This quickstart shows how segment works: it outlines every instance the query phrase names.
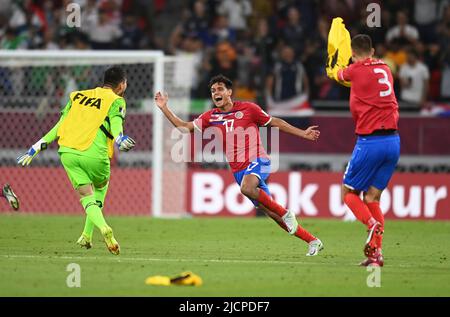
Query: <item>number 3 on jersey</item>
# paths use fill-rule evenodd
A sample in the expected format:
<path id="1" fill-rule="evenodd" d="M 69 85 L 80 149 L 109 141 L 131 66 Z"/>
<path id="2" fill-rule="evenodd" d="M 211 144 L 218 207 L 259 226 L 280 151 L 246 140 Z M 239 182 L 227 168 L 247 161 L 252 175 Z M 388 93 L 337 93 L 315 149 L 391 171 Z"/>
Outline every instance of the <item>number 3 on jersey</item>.
<path id="1" fill-rule="evenodd" d="M 229 119 L 231 120 L 225 120 L 223 123 L 224 127 L 225 125 L 226 132 L 230 132 L 233 131 L 234 121 L 234 119 Z"/>
<path id="2" fill-rule="evenodd" d="M 389 96 L 392 92 L 392 86 L 389 80 L 387 72 L 384 69 L 380 68 L 375 68 L 373 69 L 374 73 L 379 74 L 379 73 L 383 74 L 383 77 L 378 80 L 378 83 L 383 84 L 388 86 L 388 89 L 386 90 L 380 91 L 379 95 L 381 96 L 379 97 L 384 97 Z"/>

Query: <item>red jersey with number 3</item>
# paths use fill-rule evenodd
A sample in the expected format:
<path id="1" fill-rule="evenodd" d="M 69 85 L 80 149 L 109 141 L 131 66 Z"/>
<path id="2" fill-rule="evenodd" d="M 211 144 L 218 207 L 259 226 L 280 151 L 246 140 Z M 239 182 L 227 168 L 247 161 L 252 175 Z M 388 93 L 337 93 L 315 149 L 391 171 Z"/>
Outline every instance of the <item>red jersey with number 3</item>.
<path id="1" fill-rule="evenodd" d="M 356 134 L 371 134 L 374 130 L 391 129 L 398 129 L 398 121 L 399 117 L 397 100 L 394 91 L 393 78 L 390 69 L 383 61 L 369 58 L 368 59 L 357 62 L 338 72 L 339 80 L 351 81 L 350 106 L 350 110 L 356 123 Z"/>
<path id="2" fill-rule="evenodd" d="M 253 160 L 259 157 L 269 158 L 262 144 L 259 132 L 259 127 L 268 125 L 272 118 L 257 105 L 250 102 L 243 102 L 235 101 L 231 110 L 227 112 L 222 112 L 219 108 L 214 108 L 202 114 L 193 122 L 195 128 L 203 133 L 203 139 L 214 141 L 220 138 L 228 162 L 233 172 L 233 173 L 247 168 Z"/>

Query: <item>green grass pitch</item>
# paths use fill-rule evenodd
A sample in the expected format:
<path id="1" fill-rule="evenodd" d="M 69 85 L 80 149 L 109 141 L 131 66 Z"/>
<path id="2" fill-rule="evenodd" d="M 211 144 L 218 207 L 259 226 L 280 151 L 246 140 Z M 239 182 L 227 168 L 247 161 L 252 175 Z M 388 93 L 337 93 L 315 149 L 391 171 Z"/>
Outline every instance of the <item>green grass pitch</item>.
<path id="1" fill-rule="evenodd" d="M 450 296 L 449 274 L 450 270 L 450 222 L 387 221 L 385 229 L 384 252 L 386 265 L 381 270 L 381 287 L 367 287 L 367 280 L 370 272 L 356 264 L 363 258 L 362 250 L 366 234 L 362 224 L 332 220 L 306 220 L 300 222 L 309 230 L 320 237 L 325 245 L 324 251 L 317 257 L 305 257 L 307 244 L 283 232 L 272 220 L 261 218 L 246 219 L 202 218 L 171 220 L 146 217 L 107 217 L 122 248 L 121 256 L 114 256 L 108 252 L 97 230 L 94 235 L 94 247 L 89 250 L 82 249 L 75 244 L 84 223 L 83 216 L 50 216 L 7 213 L 0 216 L 0 296 L 223 296 L 227 297 L 244 296 L 286 296 L 290 297 L 309 296 Z M 173 275 L 188 270 L 202 276 L 204 284 L 200 287 L 180 286 L 147 286 L 144 282 L 149 275 Z M 81 268 L 81 288 L 67 288 L 66 279 L 69 274 L 66 270 L 69 263 L 78 263 Z"/>

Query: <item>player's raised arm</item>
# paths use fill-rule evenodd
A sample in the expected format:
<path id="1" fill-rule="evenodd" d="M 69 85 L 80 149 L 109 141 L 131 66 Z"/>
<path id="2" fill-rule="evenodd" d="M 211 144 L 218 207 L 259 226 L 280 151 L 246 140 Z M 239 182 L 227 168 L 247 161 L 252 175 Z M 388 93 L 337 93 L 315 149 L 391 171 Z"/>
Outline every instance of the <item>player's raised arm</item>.
<path id="1" fill-rule="evenodd" d="M 161 110 L 168 120 L 177 128 L 182 132 L 186 132 L 186 129 L 189 133 L 194 131 L 194 126 L 193 122 L 187 122 L 179 118 L 168 106 L 168 94 L 166 93 L 157 92 L 154 97 L 156 106 L 161 109 Z"/>
<path id="2" fill-rule="evenodd" d="M 280 129 L 280 130 L 293 135 L 304 138 L 308 140 L 315 141 L 319 138 L 320 132 L 321 131 L 315 130 L 319 127 L 317 126 L 313 126 L 309 127 L 305 130 L 300 129 L 293 126 L 288 123 L 280 118 L 273 117 L 269 124 L 273 127 L 276 127 Z"/>

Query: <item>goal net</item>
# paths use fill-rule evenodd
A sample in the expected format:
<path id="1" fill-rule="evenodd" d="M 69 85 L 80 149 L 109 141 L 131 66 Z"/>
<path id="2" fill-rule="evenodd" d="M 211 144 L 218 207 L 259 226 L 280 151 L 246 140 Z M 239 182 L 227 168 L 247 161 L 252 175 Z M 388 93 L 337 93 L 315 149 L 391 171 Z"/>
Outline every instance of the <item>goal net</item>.
<path id="1" fill-rule="evenodd" d="M 173 162 L 170 153 L 177 140 L 171 139 L 172 129 L 171 125 L 154 105 L 153 97 L 156 91 L 167 91 L 170 96 L 169 104 L 176 114 L 185 120 L 189 119 L 192 60 L 186 57 L 169 57 L 158 51 L 0 51 L 0 132 L 2 136 L 0 143 L 0 183 L 12 183 L 21 199 L 21 210 L 28 212 L 57 212 L 70 213 L 81 209 L 62 168 L 55 144 L 36 158 L 29 169 L 18 168 L 15 159 L 49 130 L 58 120 L 60 111 L 67 102 L 70 91 L 88 89 L 101 85 L 103 72 L 112 65 L 119 65 L 127 71 L 128 86 L 125 96 L 127 104 L 127 113 L 124 127 L 125 133 L 133 137 L 137 143 L 136 148 L 126 153 L 116 152 L 111 164 L 112 168 L 110 189 L 104 207 L 112 213 L 121 214 L 151 214 L 160 217 L 173 217 L 186 215 L 186 162 Z"/>

